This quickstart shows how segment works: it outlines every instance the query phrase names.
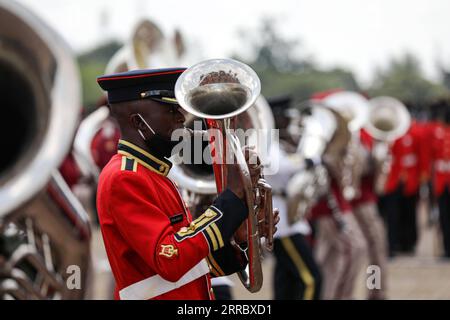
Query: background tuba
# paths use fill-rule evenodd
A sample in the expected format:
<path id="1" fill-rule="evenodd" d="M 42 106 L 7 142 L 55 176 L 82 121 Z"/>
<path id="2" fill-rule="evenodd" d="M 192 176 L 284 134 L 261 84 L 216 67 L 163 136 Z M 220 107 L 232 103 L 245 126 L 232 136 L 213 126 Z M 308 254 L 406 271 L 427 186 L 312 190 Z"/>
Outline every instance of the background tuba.
<path id="1" fill-rule="evenodd" d="M 4 153 L 0 161 L 0 299 L 80 299 L 85 297 L 90 257 L 90 229 L 87 215 L 62 178 L 57 169 L 70 149 L 81 110 L 79 79 L 78 71 L 70 52 L 59 36 L 39 19 L 16 2 L 0 0 L 0 91 L 3 103 L 0 128 Z M 71 274 L 79 277 L 70 279 Z"/>
<path id="2" fill-rule="evenodd" d="M 369 102 L 370 106 L 368 118 L 365 128 L 370 135 L 374 138 L 375 142 L 373 149 L 373 154 L 375 161 L 375 189 L 378 194 L 382 194 L 391 165 L 390 144 L 402 136 L 408 131 L 411 124 L 411 117 L 406 107 L 398 100 L 394 98 L 385 96 L 372 98 Z"/>
<path id="3" fill-rule="evenodd" d="M 120 50 L 112 57 L 107 66 L 105 73 L 109 74 L 121 72 L 125 72 L 130 70 L 147 68 L 156 61 L 160 63 L 165 59 L 169 59 L 174 55 L 168 52 L 164 52 L 169 50 L 166 44 L 166 40 L 162 32 L 158 26 L 151 21 L 146 19 L 141 21 L 136 25 L 130 38 Z"/>
<path id="4" fill-rule="evenodd" d="M 195 53 L 198 50 L 190 50 L 179 30 L 177 30 L 172 38 L 168 38 L 155 23 L 147 19 L 144 19 L 137 23 L 132 32 L 131 36 L 121 49 L 111 58 L 106 67 L 105 74 L 109 74 L 138 69 L 154 68 L 173 67 L 176 65 L 188 65 L 193 61 L 199 61 Z"/>
<path id="5" fill-rule="evenodd" d="M 339 91 L 330 94 L 323 99 L 320 104 L 337 112 L 348 124 L 348 128 L 351 134 L 351 138 L 348 143 L 344 153 L 335 156 L 335 161 L 331 162 L 329 168 L 341 187 L 344 198 L 349 201 L 358 197 L 360 193 L 360 185 L 361 177 L 365 169 L 366 161 L 364 148 L 361 144 L 360 139 L 360 130 L 367 122 L 369 111 L 369 103 L 367 99 L 359 93 L 350 91 Z"/>
<path id="6" fill-rule="evenodd" d="M 263 112 L 249 112 L 259 97 L 260 91 L 260 82 L 255 72 L 245 64 L 229 59 L 214 59 L 201 62 L 186 70 L 179 78 L 175 87 L 175 95 L 181 107 L 190 114 L 206 121 L 208 129 L 218 129 L 217 135 L 209 136 L 213 165 L 215 183 L 210 180 L 202 184 L 185 178 L 184 169 L 179 166 L 172 169 L 172 177 L 182 188 L 207 193 L 220 193 L 226 188 L 227 166 L 230 154 L 235 156 L 240 168 L 240 179 L 244 185 L 246 202 L 249 209 L 249 216 L 247 220 L 247 255 L 249 262 L 246 270 L 238 274 L 241 281 L 250 292 L 256 292 L 261 288 L 263 279 L 261 264 L 261 250 L 260 237 L 258 233 L 258 217 L 264 216 L 264 220 L 271 227 L 273 223 L 271 188 L 262 177 L 258 180 L 256 190 L 253 189 L 250 172 L 241 149 L 241 140 L 229 129 L 236 129 L 240 123 L 245 130 L 255 124 L 267 121 L 261 118 L 270 115 L 267 104 L 258 103 L 260 109 L 264 108 Z M 266 241 L 266 246 L 271 249 L 273 239 L 269 230 L 270 237 Z"/>
<path id="7" fill-rule="evenodd" d="M 287 186 L 288 220 L 291 225 L 305 216 L 320 197 L 331 194 L 329 191 L 330 183 L 330 179 L 329 175 L 335 172 L 331 169 L 335 164 L 340 162 L 343 156 L 347 151 L 348 145 L 351 139 L 351 134 L 348 128 L 348 122 L 336 111 L 327 107 L 313 103 L 310 109 L 304 110 L 300 118 L 300 141 L 296 152 L 305 163 L 304 169 L 293 176 L 290 180 Z M 338 212 L 334 210 L 333 215 L 337 222 L 341 220 Z"/>

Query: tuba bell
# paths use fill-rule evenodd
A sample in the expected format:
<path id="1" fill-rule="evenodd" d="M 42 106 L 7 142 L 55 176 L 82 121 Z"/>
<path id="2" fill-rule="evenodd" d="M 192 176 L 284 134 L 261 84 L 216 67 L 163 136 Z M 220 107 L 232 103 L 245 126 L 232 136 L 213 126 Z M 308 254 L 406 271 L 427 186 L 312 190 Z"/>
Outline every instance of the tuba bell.
<path id="1" fill-rule="evenodd" d="M 167 37 L 158 26 L 152 21 L 147 19 L 143 19 L 136 24 L 129 39 L 125 43 L 113 56 L 108 63 L 106 67 L 105 74 L 109 74 L 123 72 L 137 69 L 172 67 L 175 65 L 183 65 L 190 64 L 191 61 L 197 61 L 194 51 L 187 47 L 185 40 L 178 30 L 172 38 Z"/>
<path id="2" fill-rule="evenodd" d="M 80 82 L 77 68 L 71 53 L 59 36 L 38 18 L 22 6 L 13 1 L 0 0 L 0 88 L 3 104 L 0 128 L 4 153 L 0 162 L 0 299 L 80 299 L 85 297 L 90 263 L 90 230 L 88 216 L 59 173 L 58 168 L 70 149 L 81 109 L 80 96 Z M 70 276 L 77 272 L 81 278 L 70 284 Z"/>
<path id="3" fill-rule="evenodd" d="M 375 189 L 378 194 L 382 194 L 387 177 L 391 164 L 391 155 L 389 154 L 390 144 L 405 134 L 408 130 L 411 124 L 411 117 L 406 107 L 398 100 L 392 97 L 382 96 L 373 98 L 369 101 L 370 105 L 368 120 L 365 126 L 366 131 L 374 138 L 375 142 L 373 149 L 373 154 L 375 161 Z"/>
<path id="4" fill-rule="evenodd" d="M 259 79 L 255 72 L 245 64 L 229 59 L 214 59 L 201 62 L 187 69 L 178 79 L 175 88 L 175 95 L 180 106 L 188 113 L 205 121 L 208 129 L 216 129 L 219 134 L 209 137 L 214 180 L 209 180 L 202 185 L 186 178 L 182 167 L 174 168 L 172 178 L 184 189 L 190 189 L 197 188 L 198 192 L 208 193 L 215 192 L 220 193 L 226 188 L 227 166 L 230 155 L 234 155 L 240 168 L 240 174 L 239 178 L 245 188 L 245 200 L 250 213 L 246 222 L 247 232 L 247 249 L 248 265 L 246 270 L 238 273 L 240 279 L 244 286 L 251 292 L 257 292 L 262 287 L 263 277 L 261 263 L 261 248 L 260 237 L 258 233 L 259 217 L 263 216 L 270 229 L 273 225 L 271 186 L 260 176 L 255 190 L 253 188 L 250 172 L 241 149 L 241 142 L 233 130 L 241 123 L 246 129 L 254 123 L 267 121 L 266 116 L 270 115 L 270 109 L 259 96 L 261 87 Z M 266 247 L 271 250 L 273 242 L 271 229 L 266 240 Z M 256 102 L 259 107 L 260 113 L 253 106 Z"/>
<path id="5" fill-rule="evenodd" d="M 365 128 L 371 135 L 374 138 L 379 141 L 392 142 L 405 134 L 409 129 L 411 122 L 411 117 L 405 105 L 393 97 L 381 96 L 373 98 L 369 101 L 370 106 L 368 118 Z"/>

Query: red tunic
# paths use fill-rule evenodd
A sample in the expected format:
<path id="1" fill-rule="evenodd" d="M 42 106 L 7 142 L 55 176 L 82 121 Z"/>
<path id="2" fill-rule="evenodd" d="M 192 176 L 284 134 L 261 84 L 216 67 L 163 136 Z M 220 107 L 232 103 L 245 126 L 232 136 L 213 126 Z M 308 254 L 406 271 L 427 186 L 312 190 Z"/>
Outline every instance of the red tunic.
<path id="1" fill-rule="evenodd" d="M 120 140 L 118 154 L 114 155 L 102 172 L 99 179 L 97 204 L 102 233 L 109 261 L 116 281 L 115 299 L 212 299 L 211 293 L 208 264 L 215 275 L 223 275 L 229 273 L 214 253 L 220 253 L 229 247 L 229 239 L 232 233 L 246 217 L 246 207 L 229 189 L 219 196 L 214 205 L 193 222 L 191 216 L 173 182 L 166 177 L 171 165 L 169 161 L 159 159 L 127 141 Z M 235 219 L 230 224 L 231 218 L 226 221 L 222 212 L 230 211 L 232 206 Z"/>
<path id="2" fill-rule="evenodd" d="M 404 195 L 413 195 L 418 192 L 420 184 L 420 177 L 424 171 L 424 154 L 425 150 L 424 145 L 426 144 L 424 131 L 418 123 L 413 121 L 410 128 L 406 134 L 395 141 L 391 148 L 392 157 L 392 163 L 385 187 L 385 193 L 389 193 L 393 192 L 399 187 L 400 183 L 404 183 Z"/>
<path id="3" fill-rule="evenodd" d="M 120 137 L 120 131 L 117 127 L 112 121 L 108 119 L 101 129 L 97 132 L 92 140 L 91 145 L 91 152 L 94 160 L 97 166 L 102 169 L 117 152 L 117 144 Z"/>
<path id="4" fill-rule="evenodd" d="M 435 132 L 436 128 L 440 126 L 440 123 L 436 121 L 428 121 L 421 124 L 423 132 L 424 140 L 426 142 L 423 146 L 423 161 L 422 166 L 425 177 L 428 181 L 432 177 L 433 158 L 433 146 L 435 138 Z"/>
<path id="5" fill-rule="evenodd" d="M 66 157 L 62 163 L 59 169 L 60 172 L 62 176 L 67 184 L 71 189 L 79 182 L 82 175 L 81 171 L 74 157 L 72 152 L 70 152 Z"/>
<path id="6" fill-rule="evenodd" d="M 343 214 L 352 213 L 352 207 L 350 203 L 345 199 L 336 182 L 332 179 L 330 191 L 335 198 L 339 211 Z M 332 211 L 326 198 L 324 195 L 316 205 L 312 207 L 309 220 L 313 220 L 325 216 L 331 216 L 333 212 Z"/>
<path id="7" fill-rule="evenodd" d="M 435 123 L 432 132 L 432 139 L 430 140 L 431 152 L 431 158 L 433 177 L 432 175 L 433 188 L 434 194 L 439 197 L 443 192 L 446 186 L 450 187 L 450 126 L 438 123 Z"/>

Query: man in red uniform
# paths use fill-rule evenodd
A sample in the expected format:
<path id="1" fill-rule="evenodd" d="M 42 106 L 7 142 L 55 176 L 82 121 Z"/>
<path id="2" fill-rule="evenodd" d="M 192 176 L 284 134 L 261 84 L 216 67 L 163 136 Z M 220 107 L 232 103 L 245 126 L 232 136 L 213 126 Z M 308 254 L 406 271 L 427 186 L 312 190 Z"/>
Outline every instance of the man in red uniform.
<path id="1" fill-rule="evenodd" d="M 439 218 L 441 227 L 444 253 L 444 258 L 450 258 L 450 102 L 446 99 L 442 99 L 433 105 L 435 108 L 439 108 L 438 112 L 442 114 L 439 120 L 435 121 L 434 125 L 431 129 L 431 134 L 429 142 L 432 173 L 432 189 L 433 195 L 437 200 L 439 208 Z"/>
<path id="2" fill-rule="evenodd" d="M 231 240 L 232 236 L 248 215 L 248 210 L 242 199 L 244 195 L 243 187 L 231 177 L 235 169 L 231 165 L 228 179 L 228 187 L 203 214 L 193 220 L 174 184 L 167 176 L 171 167 L 169 159 L 173 144 L 170 138 L 173 131 L 183 127 L 184 118 L 174 97 L 174 84 L 184 68 L 173 69 L 141 70 L 99 77 L 98 84 L 108 92 L 108 99 L 112 114 L 120 125 L 121 135 L 117 153 L 104 168 L 99 179 L 97 203 L 102 233 L 110 264 L 116 281 L 115 299 L 213 299 L 209 273 L 220 276 L 233 273 L 244 268 L 247 262 L 244 254 Z"/>
<path id="3" fill-rule="evenodd" d="M 384 190 L 385 194 L 380 201 L 380 211 L 385 217 L 387 222 L 389 249 L 389 256 L 394 256 L 396 251 L 411 253 L 414 251 L 417 239 L 417 229 L 416 208 L 420 184 L 426 181 L 426 170 L 424 170 L 424 133 L 421 127 L 417 122 L 413 120 L 407 133 L 403 136 L 395 141 L 391 147 L 392 161 L 390 170 Z"/>

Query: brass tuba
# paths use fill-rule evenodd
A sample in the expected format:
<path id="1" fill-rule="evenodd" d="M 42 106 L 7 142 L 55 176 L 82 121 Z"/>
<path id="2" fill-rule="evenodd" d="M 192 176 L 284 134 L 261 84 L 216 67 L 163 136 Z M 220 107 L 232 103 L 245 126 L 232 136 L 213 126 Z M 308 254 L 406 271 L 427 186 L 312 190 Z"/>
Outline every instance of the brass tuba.
<path id="1" fill-rule="evenodd" d="M 378 194 L 382 194 L 391 165 L 390 144 L 405 134 L 408 130 L 411 124 L 411 117 L 406 107 L 398 100 L 392 97 L 381 96 L 373 98 L 369 101 L 370 104 L 368 120 L 365 127 L 368 133 L 374 138 L 375 142 L 373 149 L 373 154 L 375 161 L 375 189 Z"/>
<path id="2" fill-rule="evenodd" d="M 364 154 L 364 150 L 360 142 L 360 130 L 367 122 L 369 110 L 369 103 L 367 99 L 359 93 L 350 91 L 339 91 L 329 95 L 322 100 L 320 104 L 337 112 L 348 124 L 348 128 L 351 134 L 351 138 L 348 142 L 345 154 L 336 155 L 335 166 L 330 167 L 339 184 L 342 188 L 343 195 L 346 200 L 352 200 L 358 197 L 360 193 L 360 183 L 361 177 L 365 169 L 366 160 Z"/>
<path id="3" fill-rule="evenodd" d="M 59 36 L 38 18 L 16 2 L 0 0 L 0 90 L 2 98 L 2 113 L 0 128 L 4 153 L 0 162 L 0 299 L 80 299 L 85 297 L 90 263 L 90 229 L 87 215 L 59 173 L 58 168 L 70 149 L 81 109 L 80 96 L 80 82 L 77 67 L 69 50 Z"/>
<path id="4" fill-rule="evenodd" d="M 271 187 L 261 176 L 254 191 L 250 175 L 251 168 L 248 167 L 241 149 L 241 142 L 233 131 L 237 126 L 238 121 L 242 121 L 242 115 L 248 119 L 242 122 L 249 127 L 261 114 L 252 113 L 255 119 L 251 120 L 252 114 L 248 112 L 257 100 L 260 93 L 260 82 L 258 77 L 252 69 L 243 63 L 229 59 L 213 59 L 201 62 L 186 70 L 179 78 L 175 87 L 175 94 L 178 102 L 182 108 L 190 114 L 202 119 L 206 119 L 208 129 L 217 129 L 219 134 L 209 137 L 212 152 L 215 183 L 210 180 L 208 181 L 196 183 L 186 177 L 181 168 L 175 168 L 173 179 L 184 189 L 196 189 L 205 193 L 210 193 L 213 188 L 219 193 L 226 189 L 227 165 L 230 154 L 235 156 L 240 168 L 240 178 L 245 190 L 245 196 L 249 214 L 246 224 L 247 228 L 247 255 L 249 262 L 246 270 L 238 274 L 241 281 L 250 292 L 257 292 L 262 287 L 263 277 L 261 263 L 261 249 L 260 236 L 258 232 L 258 217 L 264 216 L 264 220 L 271 228 L 273 224 Z M 273 243 L 272 231 L 268 231 L 270 236 L 266 240 L 266 246 L 270 251 Z M 270 110 L 266 108 L 264 112 L 269 115 Z M 258 103 L 261 107 L 261 98 Z"/>
<path id="5" fill-rule="evenodd" d="M 348 128 L 348 121 L 341 114 L 330 108 L 312 102 L 308 102 L 309 108 L 303 111 L 300 118 L 300 138 L 297 150 L 297 154 L 305 163 L 304 168 L 294 175 L 289 181 L 287 185 L 288 222 L 292 224 L 299 220 L 304 218 L 316 202 L 320 198 L 326 195 L 330 196 L 329 188 L 330 186 L 330 175 L 334 174 L 333 166 L 340 162 L 351 140 L 351 133 Z M 341 220 L 339 212 L 334 211 L 333 215 L 337 222 Z"/>
<path id="6" fill-rule="evenodd" d="M 192 61 L 198 61 L 195 54 L 196 50 L 190 50 L 187 46 L 184 39 L 178 30 L 172 38 L 167 37 L 158 26 L 154 22 L 147 19 L 143 19 L 137 23 L 133 29 L 131 36 L 119 50 L 115 53 L 106 66 L 105 74 L 109 74 L 123 72 L 138 69 L 172 67 L 175 65 L 184 65 L 188 64 Z"/>

